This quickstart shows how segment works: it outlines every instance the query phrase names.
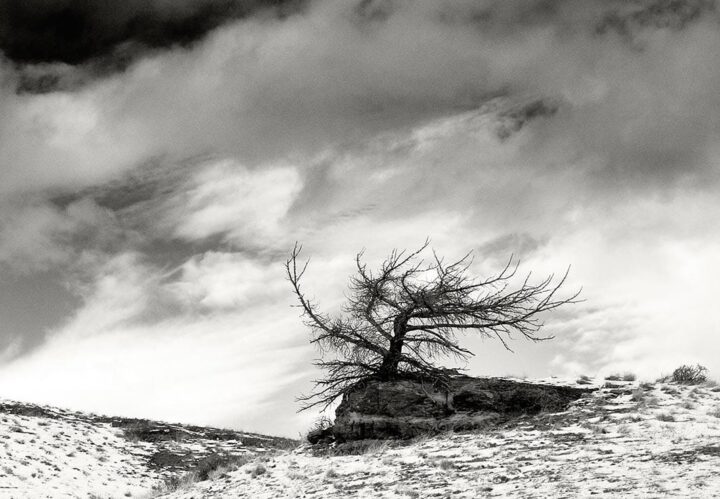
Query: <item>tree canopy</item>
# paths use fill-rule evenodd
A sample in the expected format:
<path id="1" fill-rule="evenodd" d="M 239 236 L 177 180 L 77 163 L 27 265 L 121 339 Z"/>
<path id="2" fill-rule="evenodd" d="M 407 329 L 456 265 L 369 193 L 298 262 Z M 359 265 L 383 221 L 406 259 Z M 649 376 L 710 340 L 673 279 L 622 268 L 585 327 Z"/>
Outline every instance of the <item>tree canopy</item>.
<path id="1" fill-rule="evenodd" d="M 363 260 L 363 251 L 356 255 L 356 273 L 350 279 L 347 300 L 340 315 L 333 316 L 323 313 L 301 288 L 301 281 L 307 270 L 309 261 L 299 262 L 302 247 L 296 244 L 286 263 L 287 275 L 299 303 L 306 324 L 311 330 L 311 341 L 320 349 L 320 358 L 315 362 L 326 374 L 316 381 L 314 393 L 300 398 L 304 409 L 317 406 L 327 407 L 338 397 L 360 382 L 370 379 L 388 380 L 406 377 L 441 380 L 459 371 L 437 366 L 438 359 L 452 357 L 464 361 L 474 354 L 458 343 L 458 333 L 472 332 L 498 340 L 510 351 L 508 340 L 517 335 L 532 341 L 544 341 L 553 337 L 539 335 L 542 324 L 540 314 L 576 301 L 580 291 L 565 297 L 557 296 L 567 277 L 568 271 L 557 281 L 552 274 L 534 285 L 530 283 L 531 273 L 515 286 L 511 286 L 517 275 L 518 263 L 511 257 L 500 272 L 483 279 L 471 276 L 472 252 L 448 264 L 432 250 L 430 257 L 422 258 L 429 248 L 427 240 L 418 250 L 410 252 L 394 250 L 383 262 L 377 271 L 372 271 Z"/>

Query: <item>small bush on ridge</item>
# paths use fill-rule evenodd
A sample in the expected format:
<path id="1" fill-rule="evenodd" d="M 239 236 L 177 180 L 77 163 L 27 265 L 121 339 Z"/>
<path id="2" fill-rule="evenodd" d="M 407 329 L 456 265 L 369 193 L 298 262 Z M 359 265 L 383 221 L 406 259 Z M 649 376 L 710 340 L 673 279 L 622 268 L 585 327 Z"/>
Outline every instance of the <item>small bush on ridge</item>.
<path id="1" fill-rule="evenodd" d="M 683 384 L 699 384 L 707 381 L 707 368 L 699 364 L 695 366 L 683 365 L 674 370 L 672 377 L 672 381 Z"/>

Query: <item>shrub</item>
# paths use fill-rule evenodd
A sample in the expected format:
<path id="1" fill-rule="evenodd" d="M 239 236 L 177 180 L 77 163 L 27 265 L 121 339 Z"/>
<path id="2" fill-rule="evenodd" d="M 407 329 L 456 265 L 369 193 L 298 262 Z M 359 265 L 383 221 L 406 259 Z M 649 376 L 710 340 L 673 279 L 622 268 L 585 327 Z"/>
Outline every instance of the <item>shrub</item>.
<path id="1" fill-rule="evenodd" d="M 200 460 L 199 460 L 192 470 L 182 475 L 173 475 L 165 479 L 164 483 L 159 492 L 170 492 L 186 488 L 197 482 L 209 480 L 222 473 L 234 470 L 248 462 L 248 456 L 217 454 L 212 454 Z"/>
<path id="2" fill-rule="evenodd" d="M 328 443 L 332 442 L 334 439 L 332 434 L 333 422 L 330 417 L 323 415 L 314 421 L 310 429 L 304 439 L 311 444 Z"/>
<path id="3" fill-rule="evenodd" d="M 640 388 L 637 388 L 632 391 L 631 399 L 634 401 L 638 402 L 642 402 L 645 398 L 644 390 Z"/>
<path id="4" fill-rule="evenodd" d="M 314 450 L 313 455 L 318 456 L 332 456 L 355 455 L 381 455 L 387 451 L 392 445 L 397 445 L 399 442 L 390 442 L 389 440 L 375 439 L 360 440 L 345 442 L 332 447 L 319 448 Z"/>
<path id="5" fill-rule="evenodd" d="M 627 435 L 631 432 L 631 428 L 626 424 L 623 424 L 617 427 L 617 432 L 622 435 Z"/>
<path id="6" fill-rule="evenodd" d="M 213 472 L 220 471 L 229 471 L 237 468 L 248 462 L 248 458 L 245 456 L 236 456 L 228 455 L 212 454 L 199 461 L 194 471 L 197 481 L 204 481 L 213 477 Z"/>
<path id="7" fill-rule="evenodd" d="M 419 498 L 421 494 L 417 491 L 406 487 L 398 487 L 396 490 L 397 493 L 401 495 L 407 496 L 413 498 Z"/>
<path id="8" fill-rule="evenodd" d="M 322 415 L 315 420 L 310 428 L 310 432 L 314 432 L 323 431 L 333 426 L 333 422 L 331 418 L 326 415 Z"/>
<path id="9" fill-rule="evenodd" d="M 449 470 L 455 468 L 455 466 L 453 462 L 449 460 L 445 459 L 444 459 L 442 460 L 441 460 L 438 466 L 442 469 L 445 470 Z"/>
<path id="10" fill-rule="evenodd" d="M 251 473 L 251 477 L 254 478 L 260 475 L 265 474 L 267 470 L 264 466 L 264 465 L 259 463 L 252 469 Z"/>
<path id="11" fill-rule="evenodd" d="M 186 488 L 192 485 L 195 481 L 195 477 L 191 474 L 186 474 L 181 476 L 173 475 L 165 479 L 163 485 L 157 491 L 157 495 L 162 494 L 168 492 L 172 492 Z"/>
<path id="12" fill-rule="evenodd" d="M 699 364 L 695 366 L 683 365 L 674 370 L 672 377 L 672 381 L 683 384 L 699 384 L 707 381 L 707 368 Z"/>
<path id="13" fill-rule="evenodd" d="M 634 381 L 637 379 L 635 374 L 628 372 L 624 373 L 617 373 L 606 376 L 604 380 L 613 381 Z"/>

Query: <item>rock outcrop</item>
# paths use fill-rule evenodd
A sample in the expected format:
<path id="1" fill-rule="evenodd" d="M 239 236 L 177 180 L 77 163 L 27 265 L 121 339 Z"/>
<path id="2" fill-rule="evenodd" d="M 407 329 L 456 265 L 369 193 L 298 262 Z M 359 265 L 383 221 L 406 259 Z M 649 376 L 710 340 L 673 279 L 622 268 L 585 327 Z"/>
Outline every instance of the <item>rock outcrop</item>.
<path id="1" fill-rule="evenodd" d="M 475 429 L 525 414 L 536 414 L 542 411 L 553 412 L 563 411 L 570 403 L 588 393 L 591 389 L 520 382 L 506 379 L 458 376 L 450 379 L 445 387 L 415 380 L 377 381 L 370 380 L 346 394 L 337 409 L 335 422 L 332 430 L 335 440 L 339 442 L 367 439 L 409 438 L 422 434 Z"/>

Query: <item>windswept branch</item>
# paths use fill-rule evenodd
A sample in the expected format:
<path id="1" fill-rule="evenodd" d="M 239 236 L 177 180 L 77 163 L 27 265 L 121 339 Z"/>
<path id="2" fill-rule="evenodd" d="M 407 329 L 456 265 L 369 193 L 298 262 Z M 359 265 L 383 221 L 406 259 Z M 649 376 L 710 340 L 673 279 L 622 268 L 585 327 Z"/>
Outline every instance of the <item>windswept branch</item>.
<path id="1" fill-rule="evenodd" d="M 544 323 L 539 319 L 545 313 L 578 301 L 579 291 L 561 298 L 560 293 L 567 280 L 569 268 L 557 282 L 552 275 L 535 284 L 531 282 L 531 273 L 515 286 L 519 264 L 512 256 L 497 274 L 481 279 L 469 276 L 474 257 L 471 252 L 449 264 L 433 251 L 431 260 L 423 260 L 422 253 L 430 247 L 427 239 L 418 250 L 410 252 L 394 250 L 375 273 L 363 261 L 364 252 L 358 253 L 355 260 L 356 274 L 350 279 L 349 292 L 341 317 L 331 317 L 320 312 L 317 306 L 301 289 L 300 283 L 307 270 L 309 261 L 300 262 L 301 246 L 296 244 L 285 265 L 287 276 L 291 284 L 306 324 L 312 331 L 311 342 L 317 345 L 323 357 L 314 364 L 325 372 L 325 376 L 315 382 L 313 394 L 299 398 L 305 408 L 330 405 L 335 399 L 365 380 L 375 378 L 386 380 L 406 376 L 413 376 L 438 380 L 456 371 L 437 367 L 436 360 L 449 357 L 462 361 L 474 355 L 458 343 L 456 334 L 471 332 L 496 339 L 510 351 L 509 341 L 516 335 L 532 341 L 545 341 L 553 337 L 538 334 Z"/>

